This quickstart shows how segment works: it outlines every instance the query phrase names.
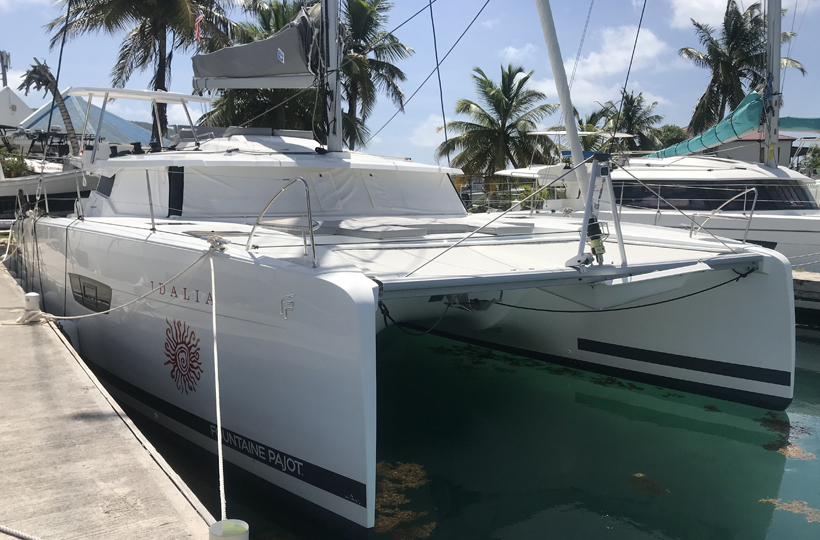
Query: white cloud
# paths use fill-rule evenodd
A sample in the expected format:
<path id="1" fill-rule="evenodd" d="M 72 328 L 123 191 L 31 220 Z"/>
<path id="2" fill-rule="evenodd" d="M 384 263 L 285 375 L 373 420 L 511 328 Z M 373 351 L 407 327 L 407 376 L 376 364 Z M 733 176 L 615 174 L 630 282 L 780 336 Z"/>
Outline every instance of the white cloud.
<path id="1" fill-rule="evenodd" d="M 189 124 L 188 119 L 181 105 L 169 105 L 167 112 L 169 125 L 179 124 L 183 126 L 188 126 Z M 188 110 L 194 125 L 202 115 L 201 111 L 196 107 L 189 103 Z"/>
<path id="2" fill-rule="evenodd" d="M 687 28 L 691 27 L 691 19 L 714 26 L 719 25 L 723 19 L 727 4 L 727 0 L 668 0 L 672 8 L 671 26 L 677 28 Z"/>
<path id="3" fill-rule="evenodd" d="M 150 104 L 143 102 L 138 102 L 126 100 L 113 100 L 107 106 L 107 110 L 126 120 L 133 121 L 152 122 L 152 112 Z M 169 125 L 173 125 L 178 124 L 184 126 L 188 126 L 188 120 L 181 105 L 169 105 L 167 111 Z M 203 112 L 197 107 L 189 104 L 189 110 L 193 122 L 196 123 Z M 99 106 L 99 102 L 95 103 Z"/>
<path id="4" fill-rule="evenodd" d="M 592 52 L 580 60 L 576 76 L 591 77 L 625 72 L 628 68 L 637 30 L 637 26 L 623 26 L 615 28 L 611 27 L 605 28 L 601 31 L 601 45 L 599 51 Z M 663 64 L 655 60 L 669 50 L 668 45 L 647 28 L 643 28 L 639 36 L 632 67 L 634 70 L 649 66 L 662 68 Z M 567 62 L 566 69 L 570 75 L 574 62 Z"/>
<path id="5" fill-rule="evenodd" d="M 444 140 L 444 131 L 437 131 L 438 127 L 442 126 L 442 120 L 441 115 L 434 114 L 430 114 L 425 120 L 416 127 L 408 138 L 409 142 L 416 146 L 434 148 L 440 145 Z"/>
<path id="6" fill-rule="evenodd" d="M 7 71 L 8 86 L 18 93 L 18 88 L 23 81 L 25 72 L 22 70 L 11 69 Z M 36 91 L 32 88 L 29 93 L 29 96 L 42 95 L 43 91 Z M 19 91 L 21 97 L 23 97 L 24 91 Z"/>
<path id="7" fill-rule="evenodd" d="M 494 28 L 500 24 L 500 19 L 496 18 L 492 18 L 481 22 L 480 25 L 485 28 L 490 29 Z"/>
<path id="8" fill-rule="evenodd" d="M 114 114 L 128 121 L 137 121 L 152 122 L 151 108 L 151 104 L 147 102 L 138 102 L 126 100 L 114 100 L 107 103 L 106 107 L 106 111 Z M 93 105 L 101 106 L 101 102 L 99 98 L 94 101 Z"/>
<path id="9" fill-rule="evenodd" d="M 622 76 L 627 72 L 637 29 L 635 26 L 606 27 L 600 31 L 600 45 L 596 50 L 581 58 L 571 90 L 573 105 L 581 111 L 596 108 L 608 100 L 617 101 L 620 97 L 620 89 L 623 84 Z M 670 47 L 648 28 L 643 28 L 639 36 L 632 67 L 633 72 L 643 69 L 650 69 L 655 72 L 668 71 L 670 63 L 677 60 L 677 56 L 669 57 Z M 554 79 L 533 80 L 533 86 L 546 94 L 550 102 L 558 102 Z M 656 101 L 663 104 L 666 100 L 660 96 L 644 92 L 644 96 L 649 102 Z M 634 79 L 630 81 L 628 91 L 641 92 L 639 82 Z M 575 60 L 568 60 L 564 66 L 568 79 L 571 75 Z M 547 122 L 559 123 L 563 121 L 558 116 L 547 119 Z"/>
<path id="10" fill-rule="evenodd" d="M 603 103 L 609 100 L 619 100 L 621 83 L 605 84 L 596 78 L 576 77 L 571 93 L 573 105 L 580 110 L 584 110 L 599 107 L 598 102 Z M 532 87 L 546 94 L 549 102 L 558 103 L 557 91 L 554 79 L 536 80 L 532 81 Z M 562 123 L 563 119 L 555 115 L 547 119 L 547 123 Z"/>
<path id="11" fill-rule="evenodd" d="M 506 47 L 498 54 L 503 58 L 505 62 L 510 63 L 512 62 L 519 63 L 528 58 L 532 58 L 538 49 L 535 45 L 529 43 L 520 48 L 518 48 L 511 46 Z"/>

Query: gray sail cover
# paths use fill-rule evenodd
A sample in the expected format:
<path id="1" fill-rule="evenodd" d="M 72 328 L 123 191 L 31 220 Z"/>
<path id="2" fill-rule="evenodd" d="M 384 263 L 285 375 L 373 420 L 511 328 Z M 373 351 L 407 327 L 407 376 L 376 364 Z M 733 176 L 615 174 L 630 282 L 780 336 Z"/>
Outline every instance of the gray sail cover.
<path id="1" fill-rule="evenodd" d="M 315 74 L 310 70 L 309 56 L 311 52 L 311 44 L 316 34 L 314 24 L 309 15 L 303 8 L 296 17 L 278 32 L 267 39 L 225 48 L 212 53 L 196 55 L 192 58 L 194 75 L 193 83 L 194 89 L 255 88 L 305 88 L 313 85 Z"/>

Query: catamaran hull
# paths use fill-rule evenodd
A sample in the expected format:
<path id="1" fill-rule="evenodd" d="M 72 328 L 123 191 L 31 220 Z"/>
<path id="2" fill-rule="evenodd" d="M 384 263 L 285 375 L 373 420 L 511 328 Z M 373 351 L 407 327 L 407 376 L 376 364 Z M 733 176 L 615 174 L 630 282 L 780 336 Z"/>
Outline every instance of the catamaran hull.
<path id="1" fill-rule="evenodd" d="M 673 279 L 660 293 L 611 292 L 606 288 L 590 300 L 589 285 L 521 288 L 465 295 L 486 300 L 469 311 L 453 297 L 406 293 L 404 298 L 381 297 L 378 285 L 358 270 L 322 271 L 274 258 L 222 253 L 213 255 L 216 291 L 212 287 L 209 255 L 169 285 L 166 281 L 202 256 L 208 243 L 189 235 L 152 234 L 144 229 L 119 227 L 115 230 L 62 218 L 28 219 L 15 223 L 19 249 L 15 262 L 27 289 L 42 292 L 45 310 L 56 314 L 85 315 L 135 299 L 162 284 L 148 299 L 112 313 L 77 320 L 78 348 L 115 395 L 198 445 L 216 452 L 216 414 L 212 311 L 216 307 L 219 354 L 219 377 L 225 460 L 359 527 L 374 527 L 376 475 L 376 335 L 385 325 L 379 304 L 386 305 L 395 321 L 426 329 L 448 310 L 435 330 L 462 340 L 548 361 L 564 363 L 782 410 L 793 397 L 794 325 L 788 265 L 765 250 L 749 276 L 732 281 L 743 268 L 704 271 Z M 583 305 L 624 296 L 633 300 L 603 309 Z"/>

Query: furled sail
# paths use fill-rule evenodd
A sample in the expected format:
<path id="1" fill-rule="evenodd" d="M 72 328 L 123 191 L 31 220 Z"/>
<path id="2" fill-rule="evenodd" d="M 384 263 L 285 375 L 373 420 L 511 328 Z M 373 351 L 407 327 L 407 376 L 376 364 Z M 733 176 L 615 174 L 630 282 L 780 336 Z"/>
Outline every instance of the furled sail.
<path id="1" fill-rule="evenodd" d="M 319 41 L 318 24 L 304 8 L 296 17 L 273 36 L 259 41 L 225 48 L 211 53 L 195 55 L 192 60 L 194 73 L 193 84 L 195 89 L 259 88 L 305 88 L 313 86 L 316 76 L 311 67 L 311 59 Z"/>
<path id="2" fill-rule="evenodd" d="M 820 133 L 820 118 L 785 117 L 780 117 L 780 129 L 787 131 L 803 131 L 807 132 Z"/>
<path id="3" fill-rule="evenodd" d="M 751 92 L 741 102 L 735 110 L 731 112 L 728 116 L 716 125 L 697 136 L 649 155 L 646 157 L 671 157 L 689 154 L 718 146 L 724 143 L 739 139 L 753 131 L 757 131 L 760 126 L 764 103 L 763 99 L 757 92 Z"/>

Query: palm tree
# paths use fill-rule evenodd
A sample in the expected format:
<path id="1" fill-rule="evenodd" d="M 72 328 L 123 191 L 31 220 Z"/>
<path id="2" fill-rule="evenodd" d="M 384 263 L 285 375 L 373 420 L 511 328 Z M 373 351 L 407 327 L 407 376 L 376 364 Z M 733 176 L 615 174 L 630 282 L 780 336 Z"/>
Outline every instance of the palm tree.
<path id="1" fill-rule="evenodd" d="M 66 129 L 66 133 L 72 150 L 72 154 L 76 156 L 80 154 L 80 148 L 76 134 L 63 98 L 57 88 L 56 81 L 45 61 L 41 63 L 34 57 L 35 63 L 31 65 L 30 69 L 25 72 L 23 81 L 18 88 L 18 90 L 23 90 L 27 96 L 32 86 L 37 91 L 43 89 L 51 93 L 56 103 Z"/>
<path id="2" fill-rule="evenodd" d="M 615 113 L 609 106 L 603 105 L 598 109 L 591 112 L 582 119 L 576 109 L 574 114 L 578 123 L 579 130 L 587 132 L 604 131 L 603 129 L 608 121 Z M 586 135 L 580 137 L 582 149 L 586 151 L 596 151 L 601 149 L 607 144 L 607 139 L 602 135 Z"/>
<path id="3" fill-rule="evenodd" d="M 346 32 L 346 44 L 347 52 L 341 68 L 343 76 L 343 90 L 348 106 L 348 123 L 353 124 L 355 118 L 360 120 L 363 128 L 375 105 L 377 92 L 384 92 L 402 111 L 404 104 L 404 94 L 398 84 L 407 78 L 402 70 L 395 66 L 394 62 L 407 58 L 414 53 L 413 49 L 401 43 L 396 36 L 384 30 L 384 26 L 388 21 L 387 12 L 394 7 L 391 2 L 384 0 L 346 0 L 343 9 L 343 22 Z M 355 131 L 348 132 L 355 137 L 346 138 L 349 148 L 354 149 L 357 144 L 361 144 L 362 134 Z"/>
<path id="4" fill-rule="evenodd" d="M 62 0 L 64 4 L 71 1 L 72 7 L 67 26 L 65 14 L 46 25 L 49 31 L 57 29 L 51 41 L 52 48 L 61 41 L 64 32 L 71 38 L 102 31 L 112 35 L 126 30 L 126 35 L 120 47 L 116 64 L 111 72 L 113 87 L 123 87 L 135 71 L 143 71 L 150 68 L 154 72 L 150 83 L 152 90 L 167 90 L 171 77 L 171 65 L 174 52 L 189 50 L 196 45 L 194 30 L 197 14 L 201 12 L 204 18 L 201 28 L 206 37 L 205 44 L 209 49 L 230 43 L 230 35 L 237 27 L 225 16 L 225 8 L 229 0 Z M 157 132 L 155 115 L 152 108 L 153 140 L 158 141 L 167 133 L 166 104 L 157 104 L 161 134 Z"/>
<path id="5" fill-rule="evenodd" d="M 679 56 L 692 60 L 697 66 L 710 69 L 711 76 L 708 86 L 696 104 L 688 130 L 692 134 L 699 134 L 723 119 L 727 105 L 731 111 L 738 106 L 749 89 L 754 89 L 766 81 L 766 22 L 759 3 L 753 3 L 742 14 L 735 0 L 728 0 L 720 35 L 715 37 L 715 28 L 692 20 L 697 35 L 706 52 L 701 52 L 688 46 L 679 50 Z M 782 57 L 781 64 L 782 68 L 794 67 L 805 75 L 806 71 L 800 63 L 790 58 Z M 783 32 L 780 40 L 785 43 L 794 37 L 795 33 Z"/>
<path id="6" fill-rule="evenodd" d="M 506 69 L 502 67 L 500 84 L 496 84 L 478 67 L 474 68 L 472 77 L 481 105 L 467 99 L 460 99 L 456 105 L 456 114 L 467 114 L 472 121 L 449 121 L 446 126 L 450 132 L 458 135 L 441 144 L 436 150 L 436 160 L 460 151 L 451 162 L 453 166 L 461 168 L 468 174 L 485 173 L 489 174 L 506 168 L 508 161 L 514 169 L 528 165 L 534 156 L 544 163 L 552 161 L 549 156 L 545 156 L 535 138 L 527 135 L 528 131 L 533 131 L 541 120 L 554 112 L 559 107 L 555 104 L 537 104 L 547 98 L 542 92 L 529 88 L 528 83 L 534 71 L 525 74 L 522 67 L 510 64 Z"/>
<path id="7" fill-rule="evenodd" d="M 642 92 L 635 96 L 634 92 L 628 94 L 622 88 L 622 104 L 620 110 L 614 102 L 608 101 L 605 106 L 614 113 L 610 118 L 605 127 L 607 131 L 625 132 L 634 136 L 624 140 L 629 150 L 654 150 L 660 148 L 660 142 L 657 135 L 657 130 L 654 126 L 663 120 L 663 115 L 653 114 L 658 102 L 653 102 L 647 106 Z"/>

